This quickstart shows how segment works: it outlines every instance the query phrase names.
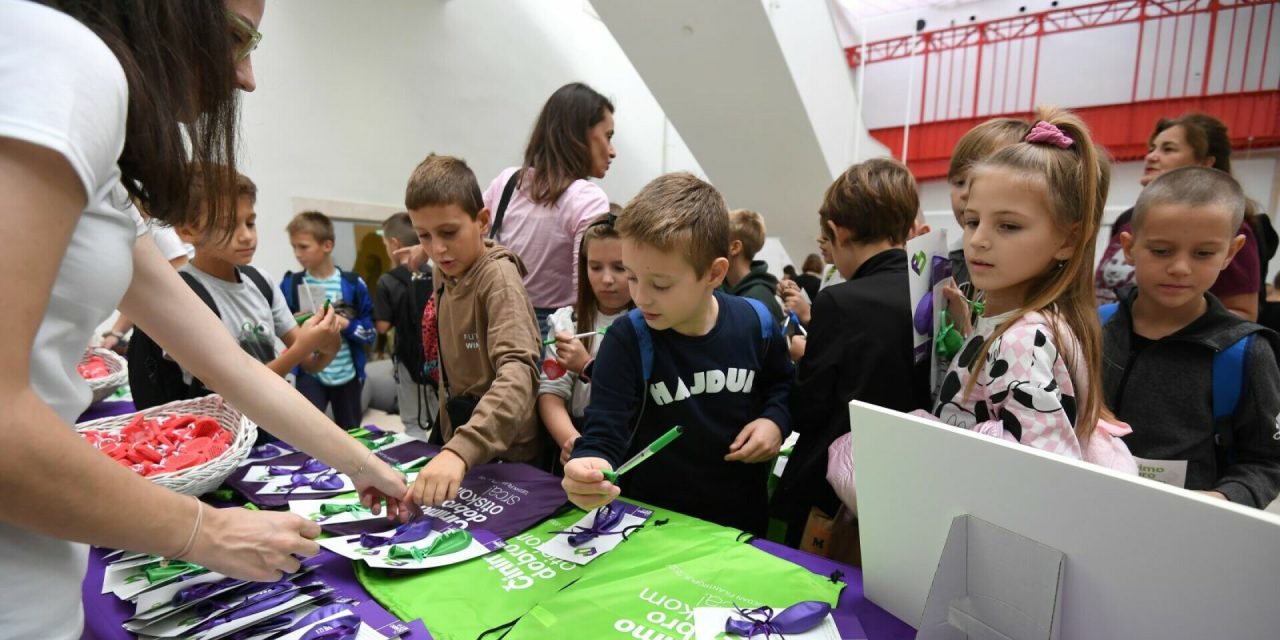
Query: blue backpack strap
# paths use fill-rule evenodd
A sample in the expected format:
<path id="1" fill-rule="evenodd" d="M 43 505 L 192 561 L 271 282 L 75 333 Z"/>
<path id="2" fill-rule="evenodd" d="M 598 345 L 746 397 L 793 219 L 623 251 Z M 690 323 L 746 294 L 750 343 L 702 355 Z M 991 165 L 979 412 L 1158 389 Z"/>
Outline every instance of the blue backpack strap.
<path id="1" fill-rule="evenodd" d="M 1099 307 L 1100 324 L 1105 325 L 1114 315 L 1118 309 L 1120 303 L 1110 303 Z"/>
<path id="2" fill-rule="evenodd" d="M 1246 357 L 1255 334 L 1250 334 L 1241 338 L 1231 345 L 1215 354 L 1212 363 L 1212 395 L 1214 420 L 1229 417 L 1234 414 L 1238 404 L 1244 382 Z"/>
<path id="3" fill-rule="evenodd" d="M 747 301 L 753 308 L 759 320 L 761 329 L 761 338 L 767 343 L 775 332 L 776 325 L 770 312 L 763 302 L 753 298 L 745 298 L 741 298 Z"/>
<path id="4" fill-rule="evenodd" d="M 629 311 L 627 317 L 637 335 L 642 368 L 642 378 L 646 384 L 649 380 L 652 372 L 654 352 L 651 334 L 641 311 L 637 308 Z"/>

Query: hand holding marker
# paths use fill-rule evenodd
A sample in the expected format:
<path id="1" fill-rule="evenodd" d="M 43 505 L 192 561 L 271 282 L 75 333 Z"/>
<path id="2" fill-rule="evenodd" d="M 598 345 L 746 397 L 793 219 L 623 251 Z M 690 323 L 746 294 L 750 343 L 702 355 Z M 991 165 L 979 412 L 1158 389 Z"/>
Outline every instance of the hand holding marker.
<path id="1" fill-rule="evenodd" d="M 558 379 L 567 373 L 567 369 L 558 361 L 556 356 L 549 351 L 542 364 L 542 369 L 549 379 L 553 380 Z M 608 327 L 604 327 L 597 331 L 592 331 L 581 333 L 571 336 L 570 340 L 584 338 L 596 335 L 602 335 L 607 331 Z M 555 337 L 551 337 L 543 340 L 543 346 L 549 346 L 554 344 L 559 340 Z"/>
<path id="2" fill-rule="evenodd" d="M 579 339 L 590 337 L 596 335 L 604 335 L 608 328 L 609 327 L 605 327 L 596 331 L 589 331 L 573 335 L 570 339 Z M 554 344 L 559 340 L 555 337 L 544 339 L 542 345 L 547 346 Z"/>
<path id="3" fill-rule="evenodd" d="M 616 484 L 619 476 L 635 467 L 672 442 L 683 433 L 683 427 L 677 425 L 663 435 L 622 465 L 616 471 L 606 470 L 601 470 L 604 478 Z"/>

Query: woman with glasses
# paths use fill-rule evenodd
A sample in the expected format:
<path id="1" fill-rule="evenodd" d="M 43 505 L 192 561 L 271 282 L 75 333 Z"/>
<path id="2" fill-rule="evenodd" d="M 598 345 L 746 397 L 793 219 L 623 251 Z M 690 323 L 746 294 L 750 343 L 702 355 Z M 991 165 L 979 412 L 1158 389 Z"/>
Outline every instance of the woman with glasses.
<path id="1" fill-rule="evenodd" d="M 402 514 L 399 499 L 407 490 L 401 476 L 334 425 L 278 377 L 244 353 L 160 254 L 130 199 L 136 200 L 156 219 L 172 225 L 192 223 L 187 193 L 195 175 L 213 190 L 234 193 L 237 91 L 255 88 L 250 56 L 258 41 L 264 0 L 51 0 L 45 3 L 0 0 L 0 301 L 6 320 L 0 339 L 0 480 L 6 494 L 0 517 L 0 637 L 78 639 L 84 621 L 79 600 L 88 543 L 188 560 L 233 577 L 269 581 L 298 568 L 298 558 L 316 553 L 317 525 L 289 514 L 214 508 L 157 486 L 96 451 L 77 436 L 70 425 L 89 403 L 90 393 L 74 368 L 95 329 L 117 306 L 189 370 L 274 434 L 352 477 L 368 505 L 385 502 L 390 513 Z M 229 233 L 235 220 L 234 199 L 212 199 L 211 214 L 203 221 L 215 233 Z"/>

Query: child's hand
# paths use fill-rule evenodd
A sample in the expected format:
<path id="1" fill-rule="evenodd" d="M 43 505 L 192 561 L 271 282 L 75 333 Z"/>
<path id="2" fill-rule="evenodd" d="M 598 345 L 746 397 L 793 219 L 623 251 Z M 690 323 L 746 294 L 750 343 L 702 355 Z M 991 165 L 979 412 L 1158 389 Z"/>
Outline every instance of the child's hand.
<path id="1" fill-rule="evenodd" d="M 405 263 L 411 271 L 418 271 L 421 267 L 429 261 L 429 256 L 423 246 L 420 244 L 399 249 L 395 251 L 391 257 L 398 263 L 402 261 L 407 261 Z"/>
<path id="2" fill-rule="evenodd" d="M 563 467 L 567 464 L 572 454 L 576 442 L 581 436 L 575 429 L 572 434 L 564 439 L 560 446 L 561 446 L 560 463 Z"/>
<path id="3" fill-rule="evenodd" d="M 791 336 L 789 348 L 790 356 L 793 362 L 799 362 L 804 356 L 807 344 L 807 338 L 802 335 Z"/>
<path id="4" fill-rule="evenodd" d="M 337 331 L 339 332 L 344 331 L 350 324 L 350 320 L 341 314 L 335 311 L 331 311 L 332 315 L 336 317 Z"/>
<path id="5" fill-rule="evenodd" d="M 330 309 L 320 311 L 304 322 L 299 329 L 298 337 L 293 345 L 307 352 L 317 351 L 331 342 L 334 336 L 338 335 L 339 330 L 337 322 L 338 314 Z"/>
<path id="6" fill-rule="evenodd" d="M 810 310 L 811 306 L 810 302 L 806 300 L 799 285 L 793 281 L 783 281 L 779 283 L 777 293 L 783 299 L 784 304 L 790 311 L 794 312 L 801 323 L 807 325 L 810 320 Z"/>
<path id="7" fill-rule="evenodd" d="M 723 459 L 732 462 L 755 463 L 764 462 L 777 456 L 782 442 L 781 430 L 773 421 L 766 418 L 760 418 L 748 424 L 737 436 L 729 448 L 730 453 Z"/>
<path id="8" fill-rule="evenodd" d="M 590 360 L 590 355 L 581 341 L 575 338 L 567 331 L 555 332 L 557 361 L 562 366 L 569 371 L 580 375 L 583 369 Z"/>
<path id="9" fill-rule="evenodd" d="M 592 457 L 570 459 L 565 465 L 562 485 L 572 503 L 585 510 L 590 510 L 609 503 L 618 497 L 621 492 L 617 486 L 605 480 L 601 470 L 612 470 L 610 463 L 604 459 Z"/>
<path id="10" fill-rule="evenodd" d="M 406 496 L 406 500 L 420 505 L 437 506 L 446 501 L 456 498 L 462 480 L 466 471 L 466 463 L 453 451 L 444 449 L 430 461 L 420 472 Z"/>
<path id="11" fill-rule="evenodd" d="M 968 300 L 964 296 L 960 289 L 952 281 L 944 286 L 943 291 L 947 306 L 947 310 L 957 331 L 966 338 L 970 335 L 972 330 L 971 319 L 971 311 Z"/>

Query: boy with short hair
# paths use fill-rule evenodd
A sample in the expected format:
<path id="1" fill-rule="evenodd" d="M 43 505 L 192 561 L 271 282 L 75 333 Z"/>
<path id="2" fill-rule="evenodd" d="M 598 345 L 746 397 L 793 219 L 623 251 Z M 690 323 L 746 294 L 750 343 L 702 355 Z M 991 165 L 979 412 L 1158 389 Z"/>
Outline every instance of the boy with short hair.
<path id="1" fill-rule="evenodd" d="M 794 375 L 783 334 L 760 303 L 718 291 L 729 267 L 729 215 L 721 194 L 711 185 L 685 172 L 655 178 L 629 203 L 616 222 L 636 310 L 614 322 L 603 339 L 593 371 L 592 392 L 583 431 L 565 471 L 564 486 L 574 504 L 589 509 L 618 497 L 621 489 L 605 480 L 601 470 L 612 470 L 675 426 L 683 426 L 684 434 L 620 480 L 628 497 L 762 535 L 767 521 L 767 487 L 770 465 L 791 425 L 787 401 Z"/>
<path id="2" fill-rule="evenodd" d="M 335 237 L 333 225 L 328 217 L 316 210 L 298 213 L 288 224 L 287 229 L 295 257 L 303 268 L 301 272 L 287 272 L 280 285 L 289 308 L 295 315 L 302 311 L 320 311 L 327 300 L 337 312 L 342 340 L 331 363 L 322 370 L 313 374 L 298 370 L 296 384 L 298 390 L 322 411 L 330 406 L 336 423 L 344 428 L 358 427 L 363 416 L 361 391 L 365 375 L 366 349 L 377 338 L 372 323 L 372 302 L 366 285 L 357 274 L 344 271 L 334 265 L 332 258 Z"/>
<path id="3" fill-rule="evenodd" d="M 438 410 L 437 383 L 425 370 L 425 353 L 422 338 L 422 316 L 433 290 L 430 274 L 409 268 L 410 257 L 403 249 L 420 245 L 408 212 L 398 212 L 382 222 L 381 233 L 385 248 L 396 267 L 380 277 L 375 290 L 373 315 L 375 328 L 380 335 L 395 328 L 395 343 L 393 352 L 396 368 L 398 410 L 407 435 L 426 441 L 432 417 Z"/>
<path id="4" fill-rule="evenodd" d="M 534 412 L 541 344 L 533 309 L 523 284 L 526 268 L 516 254 L 484 237 L 490 218 L 473 171 L 459 158 L 431 154 L 412 172 L 406 191 L 406 206 L 422 247 L 434 263 L 435 301 L 435 334 L 438 340 L 440 381 L 439 404 L 441 408 L 438 426 L 444 449 L 421 471 L 410 492 L 418 504 L 436 505 L 455 497 L 467 469 L 496 459 L 526 463 L 538 457 L 541 443 Z"/>
<path id="5" fill-rule="evenodd" d="M 766 227 L 761 213 L 744 209 L 730 211 L 730 240 L 728 252 L 729 267 L 725 277 L 725 290 L 734 295 L 752 298 L 761 301 L 773 316 L 776 322 L 782 322 L 785 316 L 775 295 L 778 285 L 778 279 L 769 272 L 767 263 L 761 260 L 754 260 L 755 256 L 763 247 L 766 237 Z"/>
<path id="6" fill-rule="evenodd" d="M 915 181 L 906 166 L 892 159 L 873 159 L 850 167 L 828 187 L 819 211 L 820 220 L 830 235 L 833 259 L 845 282 L 821 290 L 813 303 L 807 341 L 814 343 L 800 362 L 798 380 L 790 404 L 799 438 L 773 497 L 774 514 L 787 523 L 787 544 L 798 545 L 812 508 L 834 518 L 841 502 L 826 479 L 828 448 L 839 437 L 850 432 L 848 402 L 858 400 L 906 413 L 929 405 L 929 360 L 916 364 L 913 355 L 914 338 L 905 244 L 917 221 L 918 197 Z"/>
<path id="7" fill-rule="evenodd" d="M 237 175 L 235 195 L 236 226 L 230 236 L 209 235 L 203 225 L 175 227 L 178 237 L 194 246 L 197 255 L 178 270 L 201 298 L 210 302 L 224 325 L 238 341 L 242 349 L 282 376 L 298 365 L 309 371 L 320 371 L 332 358 L 335 350 L 331 347 L 338 330 L 335 313 L 320 313 L 299 326 L 289 312 L 281 295 L 277 295 L 270 282 L 270 275 L 250 265 L 258 242 L 255 210 L 257 187 L 247 176 Z M 213 197 L 226 197 L 207 193 L 198 180 L 192 187 L 190 202 L 193 208 L 204 211 Z M 188 372 L 183 371 L 184 383 L 202 395 L 209 392 Z M 276 343 L 278 337 L 288 349 L 277 354 Z"/>
<path id="8" fill-rule="evenodd" d="M 1119 235 L 1126 259 L 1135 266 L 1136 289 L 1123 302 L 1103 307 L 1103 383 L 1108 406 L 1134 429 L 1124 440 L 1138 461 L 1142 475 L 1249 506 L 1264 508 L 1280 493 L 1280 379 L 1275 354 L 1277 335 L 1229 312 L 1208 290 L 1244 243 L 1244 235 L 1238 235 L 1246 204 L 1240 185 L 1227 173 L 1197 166 L 1166 172 L 1150 183 L 1139 196 L 1132 220 L 1132 231 Z"/>

